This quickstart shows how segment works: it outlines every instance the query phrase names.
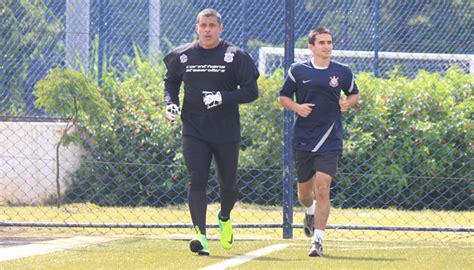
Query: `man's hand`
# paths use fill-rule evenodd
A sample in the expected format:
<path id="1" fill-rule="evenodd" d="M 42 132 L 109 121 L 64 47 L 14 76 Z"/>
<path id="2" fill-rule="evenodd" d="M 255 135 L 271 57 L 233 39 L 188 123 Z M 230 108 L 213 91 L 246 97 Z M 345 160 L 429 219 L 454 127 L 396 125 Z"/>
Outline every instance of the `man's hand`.
<path id="1" fill-rule="evenodd" d="M 305 103 L 303 104 L 297 104 L 294 111 L 300 116 L 304 118 L 308 116 L 311 112 L 315 104 L 309 103 Z"/>
<path id="2" fill-rule="evenodd" d="M 222 104 L 222 97 L 220 92 L 218 91 L 203 91 L 203 102 L 207 109 L 210 109 L 214 107 L 218 106 Z"/>
<path id="3" fill-rule="evenodd" d="M 340 108 L 341 112 L 347 112 L 349 109 L 350 105 L 346 98 L 341 94 L 339 101 Z"/>
<path id="4" fill-rule="evenodd" d="M 169 123 L 173 123 L 176 119 L 176 117 L 180 114 L 180 110 L 178 106 L 175 104 L 170 104 L 166 106 L 166 119 L 167 119 Z"/>

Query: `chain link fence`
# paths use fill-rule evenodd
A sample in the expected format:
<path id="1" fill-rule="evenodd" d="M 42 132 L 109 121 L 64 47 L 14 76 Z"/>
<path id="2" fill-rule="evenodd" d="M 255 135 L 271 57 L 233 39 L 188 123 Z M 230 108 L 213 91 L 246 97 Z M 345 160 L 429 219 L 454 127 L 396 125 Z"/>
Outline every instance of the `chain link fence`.
<path id="1" fill-rule="evenodd" d="M 311 29 L 321 26 L 329 27 L 334 35 L 334 59 L 346 63 L 355 71 L 361 95 L 360 103 L 345 117 L 345 147 L 338 174 L 331 191 L 333 209 L 329 221 L 331 238 L 434 239 L 470 239 L 474 230 L 473 197 L 473 118 L 473 3 L 469 1 L 390 1 L 380 0 L 348 1 L 302 1 L 252 0 L 231 1 L 195 0 L 141 0 L 137 1 L 95 0 L 5 0 L 2 4 L 0 123 L 0 226 L 7 228 L 80 228 L 91 233 L 111 229 L 158 234 L 191 233 L 190 217 L 186 206 L 189 181 L 182 157 L 179 125 L 167 126 L 162 100 L 164 67 L 161 58 L 174 47 L 195 39 L 194 27 L 196 13 L 207 7 L 215 8 L 222 14 L 224 27 L 223 38 L 245 49 L 252 55 L 262 74 L 259 80 L 260 96 L 256 102 L 241 106 L 242 140 L 239 168 L 240 198 L 232 217 L 242 234 L 293 237 L 293 228 L 300 228 L 303 216 L 296 197 L 294 173 L 288 180 L 284 179 L 285 168 L 291 168 L 291 161 L 285 159 L 284 133 L 289 131 L 283 112 L 276 101 L 284 75 L 288 20 L 286 7 L 294 8 L 294 44 L 296 61 L 309 56 L 305 37 Z M 214 228 L 219 199 L 218 187 L 213 168 L 208 191 L 208 223 Z M 294 237 L 302 236 L 301 230 L 294 230 Z M 285 221 L 290 226 L 283 232 Z"/>

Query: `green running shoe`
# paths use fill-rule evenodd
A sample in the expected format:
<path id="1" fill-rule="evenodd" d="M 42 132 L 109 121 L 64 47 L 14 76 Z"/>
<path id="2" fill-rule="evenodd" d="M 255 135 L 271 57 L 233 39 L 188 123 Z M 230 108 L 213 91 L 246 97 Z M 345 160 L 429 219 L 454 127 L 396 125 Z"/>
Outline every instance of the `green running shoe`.
<path id="1" fill-rule="evenodd" d="M 199 230 L 198 226 L 195 226 L 195 230 L 197 234 L 197 237 L 193 239 L 189 242 L 189 246 L 191 251 L 198 254 L 199 255 L 205 256 L 209 256 L 210 255 L 208 241 L 205 235 L 201 234 L 200 230 Z"/>
<path id="2" fill-rule="evenodd" d="M 232 224 L 230 219 L 226 221 L 221 221 L 220 216 L 220 211 L 219 209 L 218 216 L 218 220 L 220 235 L 220 240 L 221 244 L 224 249 L 230 249 L 233 247 L 234 241 L 234 237 L 232 228 Z"/>

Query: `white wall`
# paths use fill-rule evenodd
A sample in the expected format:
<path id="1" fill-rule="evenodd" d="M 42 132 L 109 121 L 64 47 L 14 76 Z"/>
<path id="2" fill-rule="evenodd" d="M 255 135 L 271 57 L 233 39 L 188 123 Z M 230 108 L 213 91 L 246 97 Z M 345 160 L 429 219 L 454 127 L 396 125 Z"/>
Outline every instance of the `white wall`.
<path id="1" fill-rule="evenodd" d="M 40 204 L 50 197 L 56 197 L 56 146 L 67 123 L 21 122 L 0 122 L 0 205 L 9 202 L 16 204 Z M 80 164 L 80 159 L 82 152 L 80 148 L 76 146 L 71 145 L 67 147 L 60 146 L 60 173 L 61 191 L 64 192 L 66 186 L 68 172 L 72 172 L 78 168 Z"/>

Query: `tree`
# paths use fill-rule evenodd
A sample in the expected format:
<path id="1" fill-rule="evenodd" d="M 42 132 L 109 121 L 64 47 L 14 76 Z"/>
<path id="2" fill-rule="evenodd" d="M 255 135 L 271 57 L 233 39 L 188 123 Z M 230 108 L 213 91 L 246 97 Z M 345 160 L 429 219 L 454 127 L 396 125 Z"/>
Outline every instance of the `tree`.
<path id="1" fill-rule="evenodd" d="M 39 80 L 50 67 L 59 64 L 64 57 L 63 43 L 61 38 L 64 28 L 60 21 L 60 19 L 48 6 L 46 1 L 36 0 L 6 0 L 2 8 L 2 23 L 0 40 L 2 73 L 0 77 L 1 78 L 0 109 L 1 114 L 20 115 L 34 110 L 33 104 L 32 87 L 37 80 Z M 59 5 L 55 8 L 61 8 Z"/>

